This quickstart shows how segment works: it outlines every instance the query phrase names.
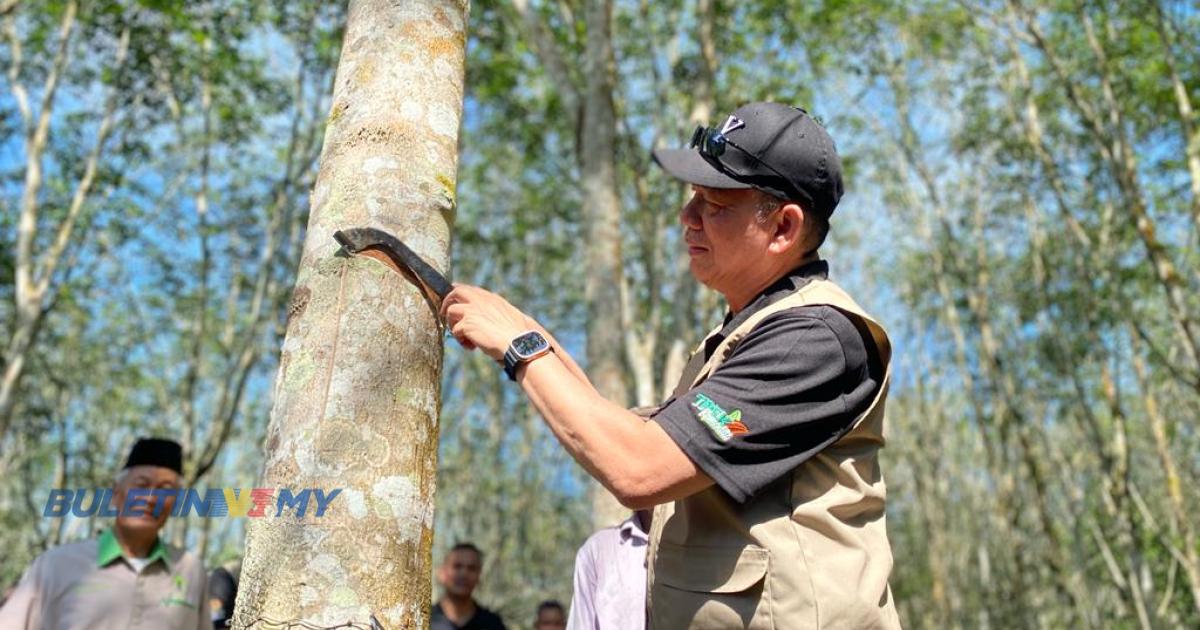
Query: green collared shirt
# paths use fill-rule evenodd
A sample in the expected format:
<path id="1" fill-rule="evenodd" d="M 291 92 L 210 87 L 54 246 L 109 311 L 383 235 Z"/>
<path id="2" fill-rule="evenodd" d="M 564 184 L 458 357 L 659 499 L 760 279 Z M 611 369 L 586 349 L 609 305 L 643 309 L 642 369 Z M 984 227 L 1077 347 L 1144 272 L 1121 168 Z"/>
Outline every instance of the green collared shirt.
<path id="1" fill-rule="evenodd" d="M 135 570 L 132 559 L 125 557 L 113 532 L 109 529 L 93 540 L 61 546 L 45 552 L 34 561 L 9 599 L 0 610 L 0 628 L 19 630 L 132 629 L 197 630 L 211 628 L 207 592 L 207 576 L 202 564 L 195 555 L 157 541 L 140 570 Z"/>
<path id="2" fill-rule="evenodd" d="M 99 537 L 97 543 L 97 555 L 96 560 L 97 568 L 102 568 L 125 556 L 112 529 L 107 529 Z M 147 567 L 157 560 L 161 560 L 169 570 L 171 568 L 169 554 L 166 547 L 160 539 L 156 539 L 149 555 L 145 557 Z"/>

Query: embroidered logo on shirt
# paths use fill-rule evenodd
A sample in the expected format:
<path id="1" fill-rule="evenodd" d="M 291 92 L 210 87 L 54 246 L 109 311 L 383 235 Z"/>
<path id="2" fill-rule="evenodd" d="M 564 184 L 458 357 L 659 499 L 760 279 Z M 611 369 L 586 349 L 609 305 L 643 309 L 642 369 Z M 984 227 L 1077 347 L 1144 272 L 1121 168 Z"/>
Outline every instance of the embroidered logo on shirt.
<path id="1" fill-rule="evenodd" d="M 186 599 L 187 581 L 183 576 L 175 575 L 172 579 L 174 592 L 165 597 L 160 601 L 160 605 L 165 607 L 174 606 L 180 606 L 195 609 L 196 605 Z"/>
<path id="2" fill-rule="evenodd" d="M 714 401 L 703 394 L 697 394 L 691 404 L 695 410 L 698 419 L 723 443 L 729 441 L 733 436 L 749 433 L 748 428 L 741 422 L 741 411 L 736 409 L 731 412 L 727 412 L 718 405 Z"/>

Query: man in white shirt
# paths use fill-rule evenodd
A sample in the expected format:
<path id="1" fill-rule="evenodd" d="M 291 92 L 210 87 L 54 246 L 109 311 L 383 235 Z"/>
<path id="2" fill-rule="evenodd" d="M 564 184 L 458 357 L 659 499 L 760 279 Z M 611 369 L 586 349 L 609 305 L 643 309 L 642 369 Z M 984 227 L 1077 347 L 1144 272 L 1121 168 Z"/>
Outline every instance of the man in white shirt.
<path id="1" fill-rule="evenodd" d="M 646 589 L 646 554 L 651 513 L 647 510 L 639 510 L 618 526 L 603 529 L 593 534 L 577 552 L 574 577 L 574 593 L 568 621 L 568 630 L 641 630 L 645 627 Z"/>

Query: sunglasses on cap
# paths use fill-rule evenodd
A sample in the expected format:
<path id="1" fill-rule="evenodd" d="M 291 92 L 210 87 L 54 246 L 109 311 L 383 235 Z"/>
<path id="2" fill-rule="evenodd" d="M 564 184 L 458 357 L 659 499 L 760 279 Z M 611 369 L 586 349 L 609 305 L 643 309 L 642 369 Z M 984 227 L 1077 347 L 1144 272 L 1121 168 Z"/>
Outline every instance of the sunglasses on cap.
<path id="1" fill-rule="evenodd" d="M 701 155 L 707 157 L 721 169 L 734 176 L 745 178 L 762 178 L 763 174 L 751 172 L 746 173 L 725 163 L 718 158 L 726 152 L 728 146 L 734 148 L 774 174 L 790 189 L 794 189 L 789 179 L 778 170 L 749 151 L 739 146 L 731 140 L 716 127 L 705 127 L 701 125 L 696 127 L 689 145 L 690 148 L 698 148 Z M 809 200 L 809 195 L 797 192 L 800 199 Z"/>

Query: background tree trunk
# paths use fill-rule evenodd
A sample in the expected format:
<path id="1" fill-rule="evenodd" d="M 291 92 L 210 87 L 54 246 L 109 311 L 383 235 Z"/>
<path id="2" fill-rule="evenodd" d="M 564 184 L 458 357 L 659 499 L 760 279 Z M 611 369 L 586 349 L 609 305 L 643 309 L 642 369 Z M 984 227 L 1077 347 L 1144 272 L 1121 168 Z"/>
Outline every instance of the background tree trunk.
<path id="1" fill-rule="evenodd" d="M 323 517 L 261 519 L 251 524 L 234 627 L 265 623 L 370 624 L 372 615 L 386 628 L 426 627 L 430 595 L 430 561 L 443 343 L 435 316 L 413 286 L 372 259 L 344 257 L 331 235 L 338 228 L 369 224 L 395 233 L 436 267 L 447 268 L 454 206 L 458 134 L 462 109 L 467 2 L 427 0 L 398 5 L 375 0 L 351 1 L 318 178 L 312 196 L 308 231 L 275 386 L 275 401 L 267 436 L 262 487 L 344 489 Z"/>
<path id="2" fill-rule="evenodd" d="M 85 159 L 83 172 L 74 184 L 74 191 L 64 216 L 53 225 L 53 237 L 48 246 L 38 248 L 39 215 L 42 211 L 43 163 L 50 139 L 52 119 L 60 78 L 69 62 L 70 45 L 77 14 L 77 2 L 67 2 L 59 30 L 59 44 L 43 86 L 39 111 L 35 122 L 28 103 L 28 94 L 21 82 L 21 58 L 15 36 L 9 41 L 12 45 L 9 79 L 23 120 L 24 132 L 25 171 L 18 218 L 14 275 L 15 322 L 3 355 L 3 371 L 0 375 L 0 440 L 4 437 L 17 410 L 19 386 L 26 373 L 26 364 L 37 342 L 43 322 L 62 286 L 56 282 L 56 270 L 69 256 L 66 251 L 80 239 L 79 223 L 92 190 L 115 121 L 119 91 L 114 87 L 109 88 L 92 148 Z M 120 35 L 110 71 L 117 74 L 124 70 L 129 46 L 130 31 L 126 28 Z M 16 17 L 9 17 L 8 27 L 11 32 Z"/>
<path id="3" fill-rule="evenodd" d="M 589 0 L 586 5 L 587 38 L 585 64 L 587 81 L 581 135 L 581 178 L 585 221 L 587 274 L 585 293 L 588 306 L 587 333 L 587 364 L 589 377 L 604 397 L 619 404 L 628 404 L 628 388 L 625 377 L 624 348 L 620 290 L 623 282 L 619 201 L 615 167 L 616 114 L 614 110 L 613 91 L 614 54 L 611 34 L 612 0 Z M 594 526 L 602 527 L 620 523 L 629 513 L 599 483 L 593 483 Z"/>

